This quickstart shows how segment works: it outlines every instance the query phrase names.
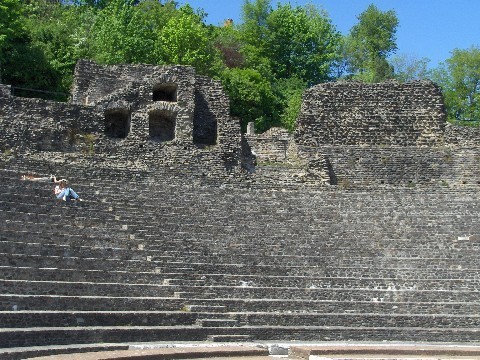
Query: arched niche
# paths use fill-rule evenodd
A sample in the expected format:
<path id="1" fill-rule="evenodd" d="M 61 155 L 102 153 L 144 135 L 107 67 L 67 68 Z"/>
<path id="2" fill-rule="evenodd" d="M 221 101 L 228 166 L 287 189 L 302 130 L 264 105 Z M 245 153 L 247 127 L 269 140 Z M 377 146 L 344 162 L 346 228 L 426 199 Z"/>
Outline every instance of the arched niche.
<path id="1" fill-rule="evenodd" d="M 166 83 L 160 83 L 162 84 L 157 84 L 153 86 L 153 92 L 152 99 L 153 101 L 157 101 L 176 102 L 177 100 L 177 86 L 176 84 Z"/>
<path id="2" fill-rule="evenodd" d="M 104 115 L 105 133 L 108 137 L 115 138 L 126 138 L 130 131 L 130 111 L 126 109 L 110 109 L 105 111 Z"/>
<path id="3" fill-rule="evenodd" d="M 176 117 L 176 113 L 168 110 L 157 110 L 149 112 L 149 135 L 152 140 L 161 141 L 169 141 L 174 139 L 175 137 Z"/>

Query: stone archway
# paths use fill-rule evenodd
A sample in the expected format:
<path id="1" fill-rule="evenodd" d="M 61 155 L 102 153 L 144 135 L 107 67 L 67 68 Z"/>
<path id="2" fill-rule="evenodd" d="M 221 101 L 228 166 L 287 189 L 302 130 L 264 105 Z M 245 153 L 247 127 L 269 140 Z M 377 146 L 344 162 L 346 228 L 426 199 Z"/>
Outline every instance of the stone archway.
<path id="1" fill-rule="evenodd" d="M 157 110 L 149 112 L 149 135 L 152 140 L 161 141 L 172 141 L 175 137 L 176 117 L 176 113 L 168 110 Z"/>
<path id="2" fill-rule="evenodd" d="M 157 101 L 176 102 L 177 100 L 177 86 L 176 84 L 166 83 L 160 83 L 162 84 L 157 84 L 153 86 L 153 90 L 152 99 L 153 101 Z"/>
<path id="3" fill-rule="evenodd" d="M 126 138 L 130 131 L 130 118 L 131 118 L 129 110 L 125 109 L 111 109 L 105 111 L 104 115 L 105 133 L 108 137 L 115 138 Z"/>

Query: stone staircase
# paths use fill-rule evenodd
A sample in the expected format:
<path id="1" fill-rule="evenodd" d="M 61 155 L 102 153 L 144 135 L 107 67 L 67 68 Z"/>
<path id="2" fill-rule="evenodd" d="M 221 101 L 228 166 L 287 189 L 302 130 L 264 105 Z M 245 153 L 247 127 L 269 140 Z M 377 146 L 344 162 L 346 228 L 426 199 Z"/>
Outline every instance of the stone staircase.
<path id="1" fill-rule="evenodd" d="M 263 188 L 257 184 L 179 176 L 175 169 L 143 171 L 111 168 L 94 168 L 61 164 L 62 173 L 85 202 L 68 204 L 54 202 L 50 185 L 19 180 L 20 175 L 32 171 L 41 174 L 55 173 L 55 163 L 26 158 L 3 164 L 0 173 L 0 348 L 54 345 L 167 341 L 323 341 L 327 340 L 480 342 L 480 267 L 478 259 L 480 239 L 467 235 L 480 234 L 480 192 L 475 188 L 395 188 L 339 191 L 335 187 L 319 189 L 269 184 Z"/>

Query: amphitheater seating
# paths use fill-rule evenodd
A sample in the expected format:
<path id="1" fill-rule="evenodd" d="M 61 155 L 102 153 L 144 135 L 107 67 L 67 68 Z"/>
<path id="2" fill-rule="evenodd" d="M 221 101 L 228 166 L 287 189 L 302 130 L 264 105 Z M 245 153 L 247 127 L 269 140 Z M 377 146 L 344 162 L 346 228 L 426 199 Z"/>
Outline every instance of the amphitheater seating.
<path id="1" fill-rule="evenodd" d="M 181 170 L 165 168 L 153 171 L 86 167 L 64 164 L 57 168 L 56 164 L 36 159 L 19 159 L 2 164 L 0 174 L 0 348 L 54 345 L 172 341 L 312 340 L 403 341 L 435 341 L 472 342 L 480 340 L 479 261 L 480 239 L 468 235 L 480 234 L 478 188 L 401 188 L 341 190 L 277 184 L 263 187 L 247 182 L 229 182 L 182 175 Z M 32 171 L 38 174 L 54 173 L 67 177 L 85 202 L 67 204 L 53 200 L 50 185 L 19 180 L 21 175 Z"/>

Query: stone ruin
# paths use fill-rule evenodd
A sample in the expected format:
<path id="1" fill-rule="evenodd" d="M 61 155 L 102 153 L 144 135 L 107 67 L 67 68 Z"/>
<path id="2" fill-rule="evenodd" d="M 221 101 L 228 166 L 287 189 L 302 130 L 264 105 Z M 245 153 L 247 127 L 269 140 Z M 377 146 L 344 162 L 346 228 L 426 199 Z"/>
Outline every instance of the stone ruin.
<path id="1" fill-rule="evenodd" d="M 254 144 L 252 148 L 259 153 L 259 159 L 268 162 L 286 162 L 294 156 L 305 164 L 304 181 L 320 180 L 324 183 L 347 186 L 372 186 L 393 185 L 408 186 L 449 184 L 454 185 L 478 185 L 480 174 L 478 169 L 480 138 L 480 128 L 461 127 L 447 124 L 442 94 L 438 86 L 429 81 L 418 81 L 402 84 L 393 80 L 378 84 L 366 84 L 358 82 L 341 82 L 320 84 L 305 91 L 296 131 L 293 136 L 278 131 L 257 135 L 247 135 L 247 139 Z"/>
<path id="2" fill-rule="evenodd" d="M 0 87 L 0 341 L 0 358 L 9 360 L 62 353 L 128 349 L 137 346 L 170 346 L 177 343 L 255 342 L 263 344 L 277 354 L 287 354 L 288 342 L 348 342 L 382 342 L 391 348 L 391 342 L 441 342 L 478 344 L 480 317 L 478 252 L 480 248 L 479 197 L 479 130 L 446 125 L 440 90 L 431 82 L 373 84 L 333 83 L 319 85 L 306 91 L 295 135 L 276 128 L 262 134 L 241 134 L 239 121 L 229 115 L 229 102 L 219 82 L 195 74 L 194 68 L 179 66 L 101 66 L 87 60 L 77 63 L 72 97 L 68 103 L 13 97 L 8 86 Z M 57 203 L 52 197 L 51 184 L 21 181 L 20 174 L 46 175 L 52 173 L 66 177 L 86 201 L 79 204 Z"/>
<path id="3" fill-rule="evenodd" d="M 16 98 L 8 95 L 8 86 L 4 86 L 0 104 L 2 109 L 1 121 L 4 132 L 1 141 L 1 147 L 12 151 L 87 152 L 103 157 L 112 155 L 131 164 L 146 161 L 149 165 L 162 164 L 197 164 L 207 169 L 222 171 L 238 168 L 240 163 L 241 136 L 239 123 L 229 116 L 229 101 L 219 82 L 196 74 L 193 68 L 184 66 L 164 66 L 128 65 L 102 66 L 90 61 L 79 61 L 75 69 L 75 77 L 71 98 L 67 104 L 37 99 Z"/>
<path id="4" fill-rule="evenodd" d="M 80 61 L 76 67 L 71 99 L 67 104 L 35 99 L 10 97 L 8 86 L 3 86 L 0 101 L 2 115 L 0 119 L 4 133 L 0 141 L 0 146 L 11 151 L 32 151 L 70 153 L 82 151 L 112 164 L 112 157 L 129 166 L 168 166 L 188 165 L 207 175 L 229 177 L 235 172 L 242 179 L 245 172 L 258 181 L 278 177 L 277 181 L 323 185 L 362 186 L 405 185 L 409 186 L 446 184 L 453 185 L 478 184 L 479 173 L 478 166 L 479 129 L 447 125 L 441 90 L 430 81 L 419 81 L 403 84 L 393 81 L 377 84 L 365 84 L 357 82 L 343 82 L 320 84 L 306 91 L 294 136 L 278 128 L 256 135 L 252 129 L 242 136 L 238 120 L 229 115 L 229 100 L 219 82 L 196 74 L 192 67 L 168 66 L 126 65 L 102 66 L 90 61 Z M 255 164 L 266 165 L 259 171 Z M 278 164 L 283 164 L 283 171 L 278 171 Z"/>

